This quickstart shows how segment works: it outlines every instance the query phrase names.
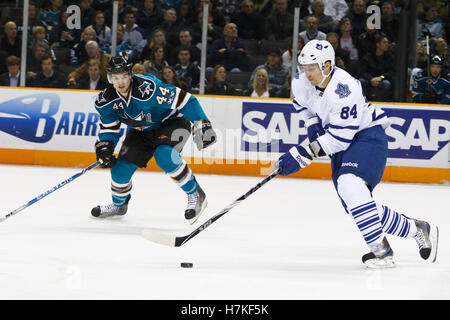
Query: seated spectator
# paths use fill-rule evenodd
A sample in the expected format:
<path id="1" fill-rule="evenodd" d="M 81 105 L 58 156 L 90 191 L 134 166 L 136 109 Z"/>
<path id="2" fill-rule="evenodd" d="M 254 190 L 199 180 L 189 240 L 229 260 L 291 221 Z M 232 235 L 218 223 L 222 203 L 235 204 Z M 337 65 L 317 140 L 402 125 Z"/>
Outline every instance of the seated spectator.
<path id="1" fill-rule="evenodd" d="M 135 74 L 143 74 L 145 73 L 145 69 L 143 65 L 139 63 L 137 63 L 133 65 L 132 69 L 132 73 Z"/>
<path id="2" fill-rule="evenodd" d="M 192 37 L 189 30 L 188 29 L 184 29 L 179 32 L 179 41 L 180 45 L 176 47 L 175 48 L 172 52 L 172 53 L 171 57 L 169 61 L 171 65 L 175 65 L 177 60 L 177 56 L 180 49 L 188 49 L 190 52 L 190 57 L 193 63 L 198 64 L 200 63 L 201 55 L 201 50 L 192 43 Z"/>
<path id="3" fill-rule="evenodd" d="M 412 90 L 414 102 L 423 103 L 446 104 L 450 104 L 450 82 L 447 80 L 441 77 L 442 67 L 444 63 L 443 58 L 438 55 L 435 55 L 430 58 L 430 71 L 431 77 L 424 77 L 416 79 L 414 81 Z"/>
<path id="4" fill-rule="evenodd" d="M 168 65 L 163 67 L 161 80 L 166 83 L 178 87 L 187 92 L 191 91 L 190 90 L 190 87 L 184 82 L 177 77 L 174 68 Z"/>
<path id="5" fill-rule="evenodd" d="M 269 78 L 269 88 L 271 97 L 284 97 L 285 92 L 286 88 L 286 80 L 290 73 L 290 69 L 282 65 L 281 60 L 281 56 L 282 54 L 280 48 L 270 48 L 267 53 L 267 62 L 263 65 L 257 66 L 251 75 L 250 80 L 248 86 L 249 89 L 253 89 L 253 82 L 256 74 L 258 70 L 263 68 L 267 71 Z"/>
<path id="6" fill-rule="evenodd" d="M 450 59 L 448 59 L 448 48 L 446 40 L 442 38 L 437 38 L 432 41 L 431 46 L 431 52 L 440 56 L 443 60 L 443 64 L 442 68 L 441 77 L 445 78 L 446 80 L 450 80 Z"/>
<path id="7" fill-rule="evenodd" d="M 127 10 L 124 14 L 124 34 L 123 41 L 128 42 L 133 49 L 133 56 L 138 57 L 140 55 L 147 43 L 146 37 L 143 29 L 138 26 L 135 22 L 135 14 L 132 10 Z"/>
<path id="8" fill-rule="evenodd" d="M 141 61 L 150 59 L 154 47 L 157 46 L 161 46 L 165 49 L 164 50 L 165 53 L 169 53 L 173 51 L 173 47 L 167 42 L 165 31 L 159 28 L 155 28 L 147 44 L 143 50 L 141 54 L 141 58 L 140 59 Z"/>
<path id="9" fill-rule="evenodd" d="M 178 35 L 183 26 L 178 22 L 177 18 L 177 14 L 175 10 L 173 9 L 168 9 L 164 14 L 162 24 L 158 27 L 165 31 L 167 40 L 169 44 L 173 47 L 177 46 L 178 40 Z"/>
<path id="10" fill-rule="evenodd" d="M 8 56 L 6 59 L 7 70 L 9 70 L 5 73 L 0 74 L 0 86 L 3 86 L 16 87 L 20 86 L 20 58 L 19 58 L 15 56 Z M 26 84 L 30 83 L 26 80 Z"/>
<path id="11" fill-rule="evenodd" d="M 423 6 L 424 14 L 422 18 L 418 20 L 418 39 L 421 40 L 426 39 L 427 34 L 431 38 L 445 38 L 445 28 L 442 20 L 438 18 L 438 10 L 439 6 L 437 1 L 431 0 L 433 1 L 423 2 Z"/>
<path id="12" fill-rule="evenodd" d="M 47 44 L 49 44 L 46 33 L 47 31 L 45 27 L 41 26 L 35 26 L 32 31 L 32 35 L 33 35 L 32 39 L 33 40 L 28 42 L 32 45 L 34 43 L 39 42 L 43 42 Z"/>
<path id="13" fill-rule="evenodd" d="M 81 37 L 81 31 L 75 28 L 70 30 L 67 26 L 68 13 L 65 8 L 60 15 L 60 21 L 58 25 L 52 28 L 49 35 L 49 41 L 52 47 L 72 48 L 80 41 Z M 69 63 L 69 61 L 65 61 L 64 63 Z"/>
<path id="14" fill-rule="evenodd" d="M 354 74 L 349 70 L 350 66 L 350 57 L 349 52 L 340 48 L 339 41 L 339 36 L 337 33 L 329 32 L 326 39 L 332 45 L 335 52 L 335 64 L 340 68 L 345 70 L 351 74 Z"/>
<path id="15" fill-rule="evenodd" d="M 181 48 L 178 52 L 178 62 L 174 69 L 176 74 L 179 79 L 183 81 L 192 89 L 197 90 L 199 89 L 200 75 L 200 67 L 196 64 L 191 62 L 190 50 Z"/>
<path id="16" fill-rule="evenodd" d="M 47 28 L 50 31 L 53 27 L 57 26 L 60 20 L 60 15 L 62 10 L 63 4 L 63 0 L 50 0 L 50 2 L 49 6 L 40 10 L 38 18 Z"/>
<path id="17" fill-rule="evenodd" d="M 325 5 L 324 14 L 333 18 L 334 23 L 337 28 L 339 24 L 339 23 L 344 17 L 348 12 L 349 8 L 346 0 L 336 0 L 330 1 L 328 0 L 324 2 Z"/>
<path id="18" fill-rule="evenodd" d="M 359 56 L 357 48 L 357 43 L 356 39 L 352 36 L 352 24 L 350 18 L 346 17 L 341 20 L 340 26 L 339 24 L 340 36 L 339 44 L 341 48 L 349 52 L 350 58 L 350 60 L 354 61 L 359 59 Z"/>
<path id="19" fill-rule="evenodd" d="M 163 68 L 164 67 L 169 65 L 165 58 L 165 55 L 164 48 L 158 45 L 153 48 L 152 53 L 149 60 L 145 60 L 143 64 L 144 68 L 145 68 L 146 72 L 154 75 L 160 79 L 162 78 L 162 74 Z"/>
<path id="20" fill-rule="evenodd" d="M 382 30 L 376 29 L 370 29 L 366 24 L 365 31 L 357 37 L 356 43 L 356 47 L 358 52 L 358 57 L 364 57 L 367 53 L 371 52 L 375 52 L 376 48 L 376 39 L 382 36 L 387 36 Z"/>
<path id="21" fill-rule="evenodd" d="M 273 11 L 269 15 L 267 19 L 265 38 L 269 40 L 284 40 L 292 37 L 294 21 L 294 15 L 287 10 L 288 5 L 287 0 L 276 0 L 276 5 Z"/>
<path id="22" fill-rule="evenodd" d="M 264 17 L 257 13 L 254 9 L 254 3 L 250 0 L 243 0 L 240 5 L 240 12 L 237 13 L 232 17 L 231 22 L 235 23 L 237 27 L 240 31 L 240 35 L 239 35 L 241 39 L 255 39 L 260 40 L 264 37 L 265 27 L 265 21 Z"/>
<path id="23" fill-rule="evenodd" d="M 352 4 L 352 6 L 348 13 L 346 17 L 348 17 L 351 21 L 352 27 L 351 34 L 353 38 L 357 38 L 360 34 L 364 32 L 366 24 L 367 17 L 366 8 L 366 1 L 364 0 L 354 0 Z"/>
<path id="24" fill-rule="evenodd" d="M 194 12 L 194 9 L 195 5 L 193 4 L 188 0 L 182 0 L 178 8 L 177 13 L 177 20 L 179 24 L 185 28 L 189 26 L 192 20 L 192 16 Z"/>
<path id="25" fill-rule="evenodd" d="M 18 36 L 18 32 L 16 23 L 12 21 L 7 21 L 4 26 L 4 36 L 0 42 L 0 46 L 1 50 L 6 51 L 8 56 L 12 56 L 21 57 L 21 37 Z"/>
<path id="26" fill-rule="evenodd" d="M 267 71 L 263 68 L 257 70 L 254 78 L 252 87 L 246 91 L 246 95 L 248 95 L 252 97 L 270 97 L 269 86 L 269 77 Z"/>
<path id="27" fill-rule="evenodd" d="M 37 4 L 32 1 L 29 2 L 28 17 L 28 41 L 33 42 L 33 37 L 32 32 L 33 28 L 37 26 L 41 26 L 45 28 L 47 34 L 49 32 L 48 31 L 45 25 L 38 19 L 37 14 L 37 10 L 36 5 Z M 22 16 L 18 18 L 16 22 L 20 37 L 23 33 L 23 15 L 20 15 Z"/>
<path id="28" fill-rule="evenodd" d="M 37 74 L 42 71 L 41 64 L 42 66 L 42 59 L 45 57 L 50 57 L 55 62 L 55 56 L 51 49 L 50 49 L 49 45 L 43 42 L 35 42 L 31 48 L 31 51 L 27 59 L 27 76 L 31 77 L 32 79 L 36 79 Z"/>
<path id="29" fill-rule="evenodd" d="M 237 92 L 233 86 L 230 82 L 226 81 L 226 69 L 223 65 L 217 64 L 211 73 L 209 81 L 207 87 L 205 91 L 206 94 L 221 95 L 232 95 L 232 96 L 237 94 Z"/>
<path id="30" fill-rule="evenodd" d="M 318 30 L 319 30 L 326 34 L 330 32 L 333 32 L 337 30 L 337 26 L 334 21 L 332 17 L 327 15 L 324 13 L 325 7 L 324 1 L 322 0 L 314 0 L 311 5 L 312 16 L 313 14 L 318 20 Z"/>
<path id="31" fill-rule="evenodd" d="M 123 56 L 127 56 L 128 60 L 132 62 L 136 61 L 133 55 L 133 50 L 131 46 L 126 42 L 123 39 L 124 32 L 124 28 L 123 25 L 119 24 L 117 26 L 116 43 L 117 41 L 115 56 L 119 56 L 119 55 Z M 111 48 L 112 47 L 108 46 L 104 48 L 104 52 L 111 54 Z"/>
<path id="32" fill-rule="evenodd" d="M 85 47 L 88 55 L 88 59 L 94 59 L 98 60 L 100 65 L 101 75 L 104 79 L 108 79 L 107 78 L 106 68 L 111 57 L 109 54 L 104 53 L 99 50 L 97 42 L 94 40 L 92 40 L 87 42 Z M 88 66 L 87 61 L 68 75 L 68 85 L 72 86 L 76 86 L 82 79 L 88 77 Z"/>
<path id="33" fill-rule="evenodd" d="M 381 18 L 381 31 L 384 32 L 390 41 L 395 43 L 398 40 L 399 22 L 397 15 L 396 17 L 394 3 L 391 1 L 385 1 L 382 5 L 381 9 L 382 13 Z"/>
<path id="34" fill-rule="evenodd" d="M 92 27 L 88 27 L 83 30 L 83 31 L 81 35 L 81 40 L 70 49 L 70 63 L 76 65 L 80 65 L 87 61 L 88 57 L 87 51 L 86 50 L 86 46 L 87 42 L 92 41 L 96 41 L 96 32 Z"/>
<path id="35" fill-rule="evenodd" d="M 105 89 L 108 85 L 108 81 L 104 78 L 102 78 L 101 73 L 101 67 L 99 61 L 96 59 L 89 59 L 87 62 L 87 71 L 88 77 L 81 80 L 78 87 L 79 89 L 92 90 L 101 90 Z"/>
<path id="36" fill-rule="evenodd" d="M 208 24 L 207 29 L 208 27 L 207 38 L 207 51 L 209 55 L 212 43 L 216 40 L 223 38 L 223 32 L 222 28 L 215 24 L 212 16 L 208 16 Z M 200 48 L 201 47 L 202 35 L 203 12 L 201 10 L 197 15 L 197 21 L 191 25 L 192 36 L 194 45 Z"/>
<path id="37" fill-rule="evenodd" d="M 156 27 L 158 27 L 163 17 L 163 13 L 159 7 L 155 5 L 155 0 L 144 0 L 141 7 L 139 8 L 136 19 L 138 25 L 143 27 L 146 35 L 150 35 Z"/>
<path id="38" fill-rule="evenodd" d="M 95 25 L 96 24 L 95 20 L 96 12 L 93 8 L 91 8 L 90 0 L 78 0 L 78 6 L 80 9 L 81 18 L 80 16 L 81 24 L 81 28 L 83 29 L 90 25 L 94 24 Z"/>
<path id="39" fill-rule="evenodd" d="M 225 19 L 225 23 L 227 23 L 231 22 L 232 17 L 238 12 L 239 12 L 239 0 L 218 0 L 214 3 L 216 4 L 216 8 L 222 13 Z"/>
<path id="40" fill-rule="evenodd" d="M 313 16 L 308 16 L 305 20 L 306 30 L 302 31 L 299 35 L 304 39 L 305 44 L 309 42 L 311 40 L 325 40 L 326 38 L 326 34 L 318 30 L 318 21 L 317 17 Z"/>
<path id="41" fill-rule="evenodd" d="M 52 59 L 50 56 L 46 56 L 41 59 L 41 71 L 37 73 L 36 77 L 33 80 L 29 86 L 35 87 L 48 88 L 66 88 L 66 83 L 65 76 L 58 71 L 54 69 L 54 64 Z"/>
<path id="42" fill-rule="evenodd" d="M 215 66 L 219 64 L 224 65 L 227 71 L 234 72 L 247 71 L 250 67 L 250 62 L 246 46 L 238 37 L 238 27 L 233 23 L 228 23 L 224 28 L 224 37 L 221 39 L 215 40 L 212 45 L 209 66 Z"/>
<path id="43" fill-rule="evenodd" d="M 376 49 L 375 53 L 369 53 L 364 56 L 360 63 L 361 75 L 360 81 L 364 92 L 366 96 L 369 100 L 380 101 L 389 101 L 391 98 L 394 80 L 395 68 L 394 58 L 389 50 L 389 40 L 385 37 L 379 37 L 376 42 Z"/>
<path id="44" fill-rule="evenodd" d="M 111 28 L 105 25 L 105 18 L 103 12 L 99 11 L 96 11 L 94 19 L 94 23 L 89 27 L 92 27 L 96 32 L 97 37 L 96 38 L 97 42 L 102 50 L 106 47 L 110 46 L 111 44 L 112 39 Z"/>
<path id="45" fill-rule="evenodd" d="M 290 39 L 289 37 L 287 41 L 288 45 L 288 50 L 285 51 L 282 55 L 282 63 L 286 68 L 290 70 L 292 66 L 292 59 L 293 45 L 292 36 Z M 298 41 L 297 58 L 304 46 L 304 40 L 302 37 L 298 37 Z M 295 60 L 295 63 L 297 63 L 297 60 Z"/>

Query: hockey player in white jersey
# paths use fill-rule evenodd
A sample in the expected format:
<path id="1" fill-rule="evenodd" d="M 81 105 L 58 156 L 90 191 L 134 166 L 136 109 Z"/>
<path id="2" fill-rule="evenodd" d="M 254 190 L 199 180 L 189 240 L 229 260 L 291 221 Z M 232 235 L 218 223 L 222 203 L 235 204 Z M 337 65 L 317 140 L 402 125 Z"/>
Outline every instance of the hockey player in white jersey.
<path id="1" fill-rule="evenodd" d="M 346 211 L 354 220 L 370 250 L 362 259 L 363 263 L 372 268 L 394 267 L 393 251 L 385 237 L 385 233 L 405 238 L 414 238 L 418 244 L 421 257 L 432 262 L 436 261 L 438 238 L 438 228 L 427 222 L 410 218 L 393 210 L 372 198 L 372 191 L 381 179 L 386 164 L 388 145 L 385 129 L 389 126 L 389 120 L 383 111 L 370 104 L 364 95 L 360 82 L 345 71 L 335 66 L 335 51 L 328 41 L 312 40 L 305 45 L 298 58 L 299 70 L 291 83 L 294 96 L 293 104 L 300 114 L 307 128 L 309 143 L 306 147 L 300 145 L 293 147 L 279 158 L 276 164 L 280 175 L 288 175 L 294 173 L 310 164 L 313 159 L 324 156 L 331 157 L 332 179 L 336 190 Z"/>

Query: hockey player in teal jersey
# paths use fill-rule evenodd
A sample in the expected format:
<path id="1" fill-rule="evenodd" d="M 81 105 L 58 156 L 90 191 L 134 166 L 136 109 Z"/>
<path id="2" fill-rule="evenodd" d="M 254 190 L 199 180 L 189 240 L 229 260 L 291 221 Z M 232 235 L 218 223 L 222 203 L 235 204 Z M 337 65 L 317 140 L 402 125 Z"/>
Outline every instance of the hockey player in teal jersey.
<path id="1" fill-rule="evenodd" d="M 100 124 L 99 139 L 95 144 L 96 155 L 103 168 L 110 168 L 111 176 L 112 204 L 94 207 L 90 213 L 95 217 L 106 217 L 116 215 L 122 215 L 126 213 L 132 187 L 132 177 L 137 169 L 145 167 L 153 156 L 158 166 L 171 177 L 176 184 L 188 195 L 188 203 L 185 213 L 185 217 L 191 224 L 195 222 L 207 204 L 205 193 L 199 185 L 190 169 L 182 158 L 180 153 L 191 133 L 191 122 L 193 126 L 193 138 L 199 150 L 205 148 L 216 141 L 216 135 L 207 116 L 195 97 L 177 87 L 166 84 L 150 74 L 136 75 L 131 74 L 132 65 L 125 56 L 112 57 L 107 68 L 108 81 L 112 84 L 99 93 L 95 102 L 95 107 L 100 116 Z M 114 150 L 119 140 L 121 123 L 128 125 L 129 129 L 120 149 L 118 159 L 114 155 Z"/>
<path id="2" fill-rule="evenodd" d="M 418 77 L 414 79 L 412 91 L 414 101 L 420 103 L 449 104 L 450 104 L 450 82 L 440 76 L 443 68 L 444 62 L 443 58 L 439 55 L 435 55 L 430 58 L 430 72 L 431 76 L 425 77 Z"/>

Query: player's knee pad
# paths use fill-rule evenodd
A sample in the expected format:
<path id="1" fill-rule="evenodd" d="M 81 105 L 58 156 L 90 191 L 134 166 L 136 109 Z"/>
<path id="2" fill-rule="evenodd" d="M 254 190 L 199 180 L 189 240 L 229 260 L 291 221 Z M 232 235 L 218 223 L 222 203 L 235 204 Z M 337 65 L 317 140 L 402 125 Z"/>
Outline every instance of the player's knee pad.
<path id="1" fill-rule="evenodd" d="M 131 179 L 132 176 L 138 167 L 138 166 L 132 163 L 125 161 L 121 159 L 118 159 L 114 167 L 111 168 L 111 177 L 113 182 L 120 184 L 128 183 Z"/>
<path id="2" fill-rule="evenodd" d="M 176 151 L 172 146 L 166 145 L 160 145 L 155 149 L 154 156 L 155 160 L 157 164 L 163 171 L 167 173 L 175 171 L 182 163 L 182 158 L 179 152 Z"/>
<path id="3" fill-rule="evenodd" d="M 342 174 L 337 180 L 337 190 L 340 197 L 345 204 L 347 208 L 352 208 L 362 203 L 369 201 L 372 197 L 370 191 L 367 186 L 363 179 L 353 174 Z"/>

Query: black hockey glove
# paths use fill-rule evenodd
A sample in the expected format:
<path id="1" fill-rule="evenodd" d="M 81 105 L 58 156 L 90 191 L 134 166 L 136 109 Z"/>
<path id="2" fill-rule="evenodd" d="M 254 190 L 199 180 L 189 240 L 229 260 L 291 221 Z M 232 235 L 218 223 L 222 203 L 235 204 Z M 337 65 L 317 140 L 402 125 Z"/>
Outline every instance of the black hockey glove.
<path id="1" fill-rule="evenodd" d="M 117 160 L 113 154 L 114 152 L 114 145 L 113 141 L 107 140 L 103 140 L 105 141 L 96 141 L 95 145 L 97 160 L 100 161 L 100 167 L 105 168 L 110 168 L 114 166 Z"/>
<path id="2" fill-rule="evenodd" d="M 203 149 L 216 142 L 217 138 L 216 134 L 212 128 L 210 121 L 205 119 L 201 119 L 201 120 L 195 122 L 192 129 L 193 133 L 193 139 L 198 149 L 199 150 Z"/>

